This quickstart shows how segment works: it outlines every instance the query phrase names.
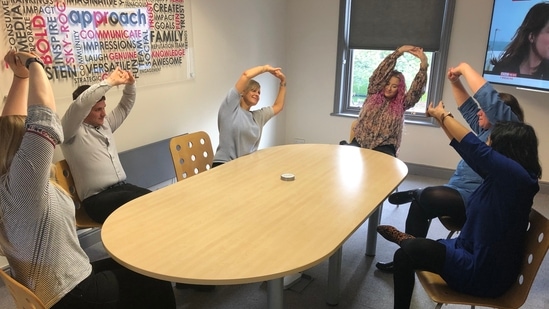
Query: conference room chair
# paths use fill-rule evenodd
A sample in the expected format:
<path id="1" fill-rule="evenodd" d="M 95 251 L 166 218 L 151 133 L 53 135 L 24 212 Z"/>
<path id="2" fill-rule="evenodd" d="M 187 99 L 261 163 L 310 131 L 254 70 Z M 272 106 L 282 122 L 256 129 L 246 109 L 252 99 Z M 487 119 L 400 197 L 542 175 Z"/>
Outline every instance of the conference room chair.
<path id="1" fill-rule="evenodd" d="M 9 291 L 14 300 L 17 309 L 46 309 L 45 305 L 41 301 L 33 292 L 23 285 L 18 282 L 8 274 L 4 270 L 0 269 L 0 277 Z"/>
<path id="2" fill-rule="evenodd" d="M 449 287 L 446 283 L 439 275 L 426 271 L 417 271 L 416 273 L 420 282 L 427 294 L 436 304 L 435 308 L 440 309 L 443 304 L 469 305 L 472 309 L 476 306 L 505 309 L 516 309 L 520 307 L 525 303 L 534 280 L 549 247 L 549 222 L 544 216 L 534 209 L 532 209 L 529 217 L 530 221 L 526 236 L 525 245 L 526 245 L 520 273 L 517 279 L 513 285 L 506 293 L 499 297 L 495 298 L 483 298 L 459 293 Z"/>
<path id="3" fill-rule="evenodd" d="M 61 160 L 55 163 L 55 177 L 58 184 L 70 194 L 72 198 L 75 205 L 75 216 L 76 226 L 78 229 L 93 228 L 97 228 L 101 227 L 101 223 L 99 223 L 90 218 L 85 210 L 82 206 L 75 187 L 74 182 L 68 163 L 64 160 Z"/>
<path id="4" fill-rule="evenodd" d="M 358 122 L 358 120 L 354 120 L 351 125 L 350 129 L 349 144 L 354 138 L 354 129 L 356 126 Z"/>
<path id="5" fill-rule="evenodd" d="M 448 216 L 442 216 L 438 217 L 441 223 L 449 232 L 447 236 L 447 239 L 449 239 L 461 230 L 462 226 L 453 220 L 452 217 Z"/>
<path id="6" fill-rule="evenodd" d="M 202 131 L 180 135 L 170 139 L 170 151 L 176 175 L 177 181 L 180 181 L 208 170 L 212 167 L 213 159 L 213 150 L 210 137 L 206 132 Z"/>

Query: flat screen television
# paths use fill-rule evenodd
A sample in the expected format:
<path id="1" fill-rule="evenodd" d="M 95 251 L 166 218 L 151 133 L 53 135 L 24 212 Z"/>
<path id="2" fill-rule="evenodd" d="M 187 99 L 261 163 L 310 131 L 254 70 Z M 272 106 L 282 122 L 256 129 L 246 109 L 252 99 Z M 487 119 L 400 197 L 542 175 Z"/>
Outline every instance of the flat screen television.
<path id="1" fill-rule="evenodd" d="M 522 89 L 546 92 L 549 91 L 549 2 L 538 0 L 494 0 L 489 36 L 487 45 L 483 72 L 483 76 L 488 82 L 516 87 Z"/>

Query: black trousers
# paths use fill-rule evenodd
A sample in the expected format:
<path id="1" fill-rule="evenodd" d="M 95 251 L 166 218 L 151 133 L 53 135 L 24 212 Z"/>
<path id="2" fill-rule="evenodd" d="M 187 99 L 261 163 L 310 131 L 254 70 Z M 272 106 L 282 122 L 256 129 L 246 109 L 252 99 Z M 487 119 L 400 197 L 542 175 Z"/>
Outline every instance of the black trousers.
<path id="1" fill-rule="evenodd" d="M 126 183 L 121 183 L 111 187 L 95 195 L 89 197 L 82 201 L 82 206 L 84 207 L 90 218 L 99 223 L 103 223 L 110 214 L 119 207 L 128 202 L 138 197 L 142 196 L 151 192 L 151 191 L 145 188 L 142 188 L 132 184 Z"/>
<path id="2" fill-rule="evenodd" d="M 396 149 L 394 145 L 382 145 L 371 149 L 377 151 L 396 157 Z M 347 145 L 351 146 L 362 147 L 361 146 L 356 139 L 356 138 L 351 141 L 351 143 L 347 143 L 346 141 L 340 141 L 339 145 Z"/>
<path id="3" fill-rule="evenodd" d="M 410 206 L 407 218 L 406 219 L 405 232 L 417 237 L 426 237 L 430 226 L 431 219 L 441 216 L 450 216 L 458 224 L 462 226 L 465 222 L 466 217 L 465 204 L 460 193 L 456 190 L 452 188 L 444 186 L 432 186 L 419 190 L 417 199 L 413 200 Z"/>
<path id="4" fill-rule="evenodd" d="M 176 305 L 173 288 L 170 282 L 159 280 L 142 275 L 125 268 L 110 258 L 101 260 L 92 263 L 93 269 L 92 274 L 85 279 L 53 306 L 52 309 L 123 309 L 121 308 L 144 309 L 156 308 L 163 309 L 175 309 Z"/>
<path id="5" fill-rule="evenodd" d="M 434 240 L 422 238 L 415 238 L 402 241 L 401 246 L 395 253 L 393 258 L 394 264 L 394 272 L 393 276 L 394 284 L 394 309 L 409 309 L 415 283 L 415 270 L 424 270 L 440 274 L 444 266 L 446 251 L 446 246 Z"/>

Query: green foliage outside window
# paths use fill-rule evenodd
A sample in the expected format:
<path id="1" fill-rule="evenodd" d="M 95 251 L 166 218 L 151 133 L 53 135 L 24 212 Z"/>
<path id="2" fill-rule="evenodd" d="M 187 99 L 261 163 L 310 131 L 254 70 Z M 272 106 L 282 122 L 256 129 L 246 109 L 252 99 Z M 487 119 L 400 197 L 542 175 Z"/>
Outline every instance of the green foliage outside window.
<path id="1" fill-rule="evenodd" d="M 356 49 L 352 51 L 353 55 L 352 72 L 351 81 L 352 79 L 352 91 L 350 107 L 360 108 L 364 102 L 367 94 L 367 90 L 369 83 L 369 78 L 373 72 L 386 56 L 393 52 L 384 50 L 360 50 Z M 405 77 L 406 85 L 408 90 L 419 68 L 420 61 L 412 55 L 405 53 L 398 60 L 395 69 L 403 73 Z M 414 113 L 425 113 L 426 107 L 427 93 L 425 93 L 415 107 L 407 111 Z M 426 52 L 428 59 L 432 59 L 432 53 Z M 428 78 L 426 89 L 429 89 L 429 80 Z"/>

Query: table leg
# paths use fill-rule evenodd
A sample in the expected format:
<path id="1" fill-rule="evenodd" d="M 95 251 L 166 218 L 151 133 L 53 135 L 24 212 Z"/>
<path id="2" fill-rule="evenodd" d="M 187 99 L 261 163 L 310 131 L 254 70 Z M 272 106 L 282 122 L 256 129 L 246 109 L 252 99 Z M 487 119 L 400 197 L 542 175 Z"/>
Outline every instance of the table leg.
<path id="1" fill-rule="evenodd" d="M 383 205 L 383 201 L 382 203 L 378 205 L 376 210 L 371 214 L 368 221 L 368 225 L 366 245 L 366 256 L 375 256 L 376 252 L 377 236 L 377 226 L 379 225 L 381 218 L 381 214 Z"/>
<path id="2" fill-rule="evenodd" d="M 329 259 L 328 282 L 327 301 L 327 305 L 334 306 L 338 305 L 339 299 L 341 270 L 342 250 L 341 246 Z"/>
<path id="3" fill-rule="evenodd" d="M 283 307 L 283 277 L 267 281 L 268 303 L 268 308 L 271 309 L 282 309 Z"/>

